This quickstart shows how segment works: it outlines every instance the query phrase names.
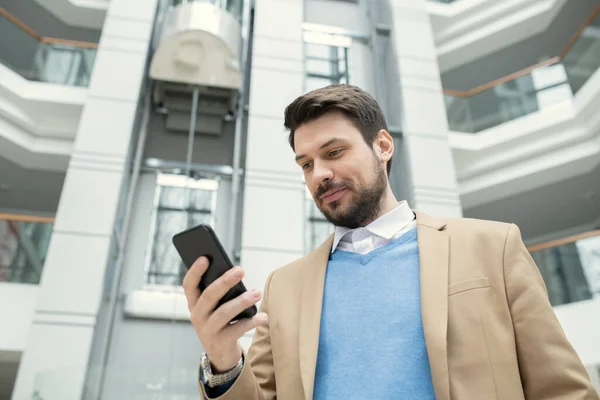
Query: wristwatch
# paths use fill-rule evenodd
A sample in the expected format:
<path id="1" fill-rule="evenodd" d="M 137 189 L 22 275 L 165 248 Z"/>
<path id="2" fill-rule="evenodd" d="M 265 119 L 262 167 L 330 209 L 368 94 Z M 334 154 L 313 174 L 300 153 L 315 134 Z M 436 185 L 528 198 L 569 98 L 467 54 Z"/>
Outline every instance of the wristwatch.
<path id="1" fill-rule="evenodd" d="M 218 386 L 228 383 L 235 380 L 239 375 L 243 368 L 243 355 L 240 359 L 238 363 L 234 368 L 229 371 L 222 374 L 213 374 L 212 369 L 210 362 L 206 353 L 204 353 L 201 360 L 200 369 L 200 378 L 202 383 L 212 388 Z"/>

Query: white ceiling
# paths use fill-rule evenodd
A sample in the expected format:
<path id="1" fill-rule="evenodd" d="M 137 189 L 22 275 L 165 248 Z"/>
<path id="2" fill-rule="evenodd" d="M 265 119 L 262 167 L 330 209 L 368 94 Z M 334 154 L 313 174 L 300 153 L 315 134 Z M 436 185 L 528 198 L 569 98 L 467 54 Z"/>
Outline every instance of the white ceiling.
<path id="1" fill-rule="evenodd" d="M 594 228 L 600 229 L 600 165 L 592 172 L 553 184 L 527 191 L 499 200 L 491 202 L 464 210 L 464 217 L 496 220 L 505 222 L 516 223 L 521 229 L 524 239 L 531 241 L 549 240 L 552 236 L 560 236 Z"/>
<path id="2" fill-rule="evenodd" d="M 72 26 L 96 29 L 101 29 L 103 25 L 109 2 L 109 0 L 33 0 L 45 8 L 57 18 L 61 20 L 65 23 Z"/>
<path id="3" fill-rule="evenodd" d="M 0 157 L 0 212 L 32 213 L 30 214 L 54 216 L 56 212 L 65 176 L 65 172 L 56 172 L 28 169 L 22 167 L 1 156 Z M 4 399 L 1 395 L 0 399 Z"/>
<path id="4" fill-rule="evenodd" d="M 38 2 L 31 0 L 1 0 L 0 3 L 2 7 L 10 13 L 18 18 L 38 33 L 43 36 L 98 43 L 100 39 L 101 31 L 101 26 L 96 28 L 91 28 L 84 26 L 71 25 L 50 12 L 47 8 L 40 4 L 45 2 Z M 59 1 L 47 1 L 47 3 L 54 3 L 67 2 L 65 0 Z"/>

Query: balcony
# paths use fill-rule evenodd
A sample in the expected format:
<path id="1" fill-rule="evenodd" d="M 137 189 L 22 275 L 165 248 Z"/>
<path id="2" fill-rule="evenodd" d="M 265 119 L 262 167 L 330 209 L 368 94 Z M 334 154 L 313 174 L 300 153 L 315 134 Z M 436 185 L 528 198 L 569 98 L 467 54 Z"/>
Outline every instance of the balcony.
<path id="1" fill-rule="evenodd" d="M 50 218 L 9 214 L 0 214 L 0 282 L 30 284 L 39 284 L 52 232 L 54 219 Z"/>
<path id="2" fill-rule="evenodd" d="M 444 90 L 450 131 L 469 133 L 476 133 L 542 110 L 550 108 L 564 102 L 570 102 L 577 93 L 600 66 L 600 5 L 595 10 L 559 55 L 496 80 L 466 91 Z"/>
<path id="3" fill-rule="evenodd" d="M 96 53 L 97 44 L 41 36 L 31 28 L 0 7 L 0 62 L 28 80 L 40 82 L 83 87 L 87 87 L 90 79 Z"/>
<path id="4" fill-rule="evenodd" d="M 66 169 L 83 107 L 87 97 L 87 88 L 91 74 L 96 52 L 97 43 L 75 41 L 41 36 L 37 32 L 4 9 L 0 7 L 0 155 L 23 168 L 62 171 Z"/>

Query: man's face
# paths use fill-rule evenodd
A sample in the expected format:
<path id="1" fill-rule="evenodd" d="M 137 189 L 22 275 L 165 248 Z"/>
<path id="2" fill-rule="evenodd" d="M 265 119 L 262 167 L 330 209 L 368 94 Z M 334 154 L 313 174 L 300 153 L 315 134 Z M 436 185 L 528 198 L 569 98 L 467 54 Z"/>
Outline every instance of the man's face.
<path id="1" fill-rule="evenodd" d="M 302 125 L 296 130 L 294 138 L 297 163 L 303 170 L 306 183 L 318 208 L 330 222 L 337 226 L 352 228 L 360 227 L 373 220 L 380 210 L 382 198 L 388 185 L 384 165 L 374 151 L 372 146 L 367 145 L 360 132 L 341 112 L 334 111 L 325 114 L 319 118 Z"/>

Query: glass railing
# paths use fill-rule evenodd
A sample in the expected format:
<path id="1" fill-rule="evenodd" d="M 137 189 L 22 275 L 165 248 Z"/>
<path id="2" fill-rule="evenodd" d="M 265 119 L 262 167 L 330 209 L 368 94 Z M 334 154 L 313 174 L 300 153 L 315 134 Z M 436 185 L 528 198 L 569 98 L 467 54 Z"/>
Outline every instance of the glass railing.
<path id="1" fill-rule="evenodd" d="M 0 62 L 25 78 L 29 80 L 49 83 L 84 87 L 88 86 L 95 58 L 97 44 L 93 43 L 73 41 L 43 37 L 0 7 Z"/>
<path id="2" fill-rule="evenodd" d="M 464 92 L 453 90 L 444 90 L 448 120 L 450 130 L 469 133 L 475 133 L 513 120 L 572 99 L 572 98 L 600 66 L 600 7 L 598 7 L 585 24 L 559 56 L 544 61 L 536 65 L 514 73 L 507 76 Z"/>
<path id="3" fill-rule="evenodd" d="M 35 284 L 39 283 L 53 228 L 53 218 L 48 218 L 16 215 L 0 214 L 0 282 Z"/>
<path id="4" fill-rule="evenodd" d="M 198 2 L 203 2 L 212 4 L 218 7 L 227 11 L 231 14 L 241 23 L 243 11 L 243 0 L 172 0 L 172 5 L 174 6 L 185 3 Z"/>
<path id="5" fill-rule="evenodd" d="M 600 230 L 561 240 L 532 246 L 529 249 L 538 267 L 545 282 L 550 300 L 553 306 L 561 305 L 600 297 Z"/>

